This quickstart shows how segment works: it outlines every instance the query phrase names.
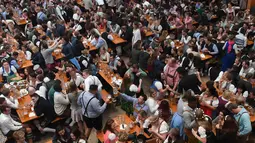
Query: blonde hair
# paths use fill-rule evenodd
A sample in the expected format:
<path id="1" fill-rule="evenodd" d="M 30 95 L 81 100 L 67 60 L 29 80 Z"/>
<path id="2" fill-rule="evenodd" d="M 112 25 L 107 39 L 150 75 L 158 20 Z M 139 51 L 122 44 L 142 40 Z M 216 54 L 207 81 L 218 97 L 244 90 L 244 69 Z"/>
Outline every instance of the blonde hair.
<path id="1" fill-rule="evenodd" d="M 232 94 L 233 93 L 229 91 L 225 91 L 222 96 L 224 98 L 228 100 L 230 100 Z"/>
<path id="2" fill-rule="evenodd" d="M 39 48 L 35 46 L 31 46 L 33 47 L 31 49 L 33 53 L 37 53 L 39 50 Z"/>
<path id="3" fill-rule="evenodd" d="M 120 133 L 119 131 L 118 137 L 118 141 L 122 142 L 126 142 L 128 139 L 128 134 L 126 132 L 122 131 Z"/>
<path id="4" fill-rule="evenodd" d="M 17 132 L 16 130 L 13 134 L 13 138 L 16 140 L 17 140 L 25 136 L 25 133 L 23 131 L 19 130 Z"/>

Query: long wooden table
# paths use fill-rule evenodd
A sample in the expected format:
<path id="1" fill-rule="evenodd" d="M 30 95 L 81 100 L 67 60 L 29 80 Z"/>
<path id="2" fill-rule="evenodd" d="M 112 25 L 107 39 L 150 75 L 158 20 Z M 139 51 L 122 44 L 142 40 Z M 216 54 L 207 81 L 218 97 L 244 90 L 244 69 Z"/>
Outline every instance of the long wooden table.
<path id="1" fill-rule="evenodd" d="M 146 37 L 149 37 L 154 35 L 154 34 L 151 30 L 147 28 L 148 29 L 144 29 L 144 30 Z"/>
<path id="2" fill-rule="evenodd" d="M 98 65 L 99 69 L 99 73 L 102 78 L 113 88 L 116 88 L 116 86 L 113 82 L 112 78 L 115 77 L 116 77 L 117 81 L 119 79 L 123 80 L 122 79 L 119 75 L 114 73 L 109 67 L 108 65 L 103 63 L 99 63 Z"/>
<path id="3" fill-rule="evenodd" d="M 54 56 L 56 60 L 58 60 L 63 58 L 66 56 L 61 52 L 61 48 L 57 48 L 57 50 L 56 48 L 52 54 L 52 56 Z M 59 52 L 59 50 L 60 50 L 60 51 Z"/>
<path id="4" fill-rule="evenodd" d="M 30 96 L 31 95 L 26 95 L 24 96 L 19 99 L 18 98 L 19 104 L 19 106 L 20 108 L 16 110 L 17 113 L 22 123 L 24 123 L 38 118 L 40 117 L 36 116 L 34 112 L 30 106 L 32 100 Z M 35 116 L 33 116 L 29 117 L 29 113 L 30 115 L 31 113 L 35 115 Z"/>
<path id="5" fill-rule="evenodd" d="M 26 95 L 18 99 L 19 103 L 19 107 L 21 107 L 16 110 L 16 111 L 22 123 L 23 123 L 36 119 L 40 118 L 39 117 L 35 115 L 34 110 L 33 112 L 31 107 L 28 106 L 31 106 L 31 102 L 32 100 L 30 96 L 31 95 Z M 65 83 L 69 81 L 69 79 L 67 78 L 65 73 L 63 72 L 60 72 L 56 73 L 56 79 L 58 79 Z M 33 116 L 29 117 L 29 113 L 32 113 L 36 116 Z M 23 114 L 26 113 L 28 114 Z"/>
<path id="6" fill-rule="evenodd" d="M 202 61 L 204 61 L 212 58 L 212 56 L 208 54 L 200 53 L 200 55 L 200 57 Z M 203 55 L 205 56 L 201 56 L 201 55 Z"/>
<path id="7" fill-rule="evenodd" d="M 120 116 L 123 118 L 124 118 L 124 124 L 128 125 L 129 127 L 129 124 L 133 122 L 126 114 L 122 114 L 122 115 L 117 116 L 113 118 L 117 125 L 120 126 L 120 124 L 121 124 L 119 120 Z M 141 132 L 141 128 L 136 125 L 134 125 L 134 127 L 127 132 L 130 134 L 131 134 L 135 132 L 138 134 Z M 102 143 L 104 140 L 104 136 L 103 132 L 99 132 L 101 133 L 97 133 L 97 137 Z M 144 133 L 145 137 L 148 138 L 150 137 L 148 135 Z M 117 131 L 120 131 L 120 128 L 117 128 Z M 132 141 L 128 142 L 131 143 L 131 142 Z"/>
<path id="8" fill-rule="evenodd" d="M 119 44 L 123 43 L 128 42 L 122 38 L 117 34 L 112 33 L 110 34 L 113 38 L 113 41 L 112 42 L 117 45 L 118 44 Z M 98 30 L 101 34 L 106 31 L 106 28 L 99 28 Z"/>
<path id="9" fill-rule="evenodd" d="M 127 42 L 127 41 L 121 38 L 116 34 L 111 34 L 113 37 L 113 41 L 112 42 L 117 45 L 118 44 L 124 43 Z"/>
<path id="10" fill-rule="evenodd" d="M 24 25 L 28 23 L 28 21 L 24 19 L 17 17 L 18 18 L 13 18 L 17 25 Z"/>
<path id="11" fill-rule="evenodd" d="M 88 43 L 83 45 L 86 47 L 88 46 L 89 47 L 88 50 L 90 51 L 94 51 L 98 49 L 89 42 Z"/>
<path id="12" fill-rule="evenodd" d="M 23 68 L 25 68 L 33 66 L 33 64 L 31 60 L 25 60 L 21 63 L 20 67 Z"/>

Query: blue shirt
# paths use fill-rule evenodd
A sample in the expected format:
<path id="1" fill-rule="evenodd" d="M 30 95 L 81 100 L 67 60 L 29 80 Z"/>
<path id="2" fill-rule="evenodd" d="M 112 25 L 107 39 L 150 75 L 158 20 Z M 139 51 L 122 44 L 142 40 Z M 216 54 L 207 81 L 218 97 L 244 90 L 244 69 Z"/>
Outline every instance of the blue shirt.
<path id="1" fill-rule="evenodd" d="M 212 49 L 213 51 L 209 54 L 213 55 L 217 55 L 219 52 L 217 47 L 216 44 L 212 43 L 210 44 L 213 44 Z M 209 47 L 205 47 L 208 45 L 205 44 L 202 50 L 202 52 L 203 52 L 206 50 L 204 49 Z M 209 50 L 210 49 L 208 49 L 208 50 Z"/>
<path id="2" fill-rule="evenodd" d="M 82 107 L 82 111 L 83 115 L 89 118 L 96 118 L 100 116 L 105 110 L 107 106 L 107 105 L 105 102 L 101 107 L 100 102 L 97 98 L 94 98 L 92 97 L 96 96 L 89 92 L 82 92 L 79 96 L 77 102 L 77 104 L 81 106 Z M 85 110 L 86 106 L 89 106 L 87 107 L 87 111 L 85 114 Z M 89 104 L 88 103 L 91 98 L 93 98 Z"/>
<path id="3" fill-rule="evenodd" d="M 252 128 L 249 114 L 246 109 L 242 107 L 242 109 L 239 113 L 234 115 L 235 120 L 238 122 L 239 126 L 239 135 L 245 135 L 251 132 L 252 130 Z M 245 112 L 247 113 L 244 113 Z"/>
<path id="4" fill-rule="evenodd" d="M 146 104 L 145 106 L 145 103 L 141 104 L 138 103 L 138 98 L 134 98 L 123 93 L 121 93 L 120 96 L 125 99 L 125 100 L 133 103 L 134 113 L 133 111 L 133 116 L 136 118 L 138 114 L 137 111 L 139 111 L 144 110 L 147 114 L 149 110 L 149 108 Z"/>
<path id="5" fill-rule="evenodd" d="M 37 19 L 39 19 L 43 21 L 47 19 L 46 15 L 41 11 L 38 13 L 37 14 Z"/>
<path id="6" fill-rule="evenodd" d="M 12 65 L 17 69 L 21 68 L 20 67 L 17 62 L 16 60 L 11 60 L 10 64 Z"/>
<path id="7" fill-rule="evenodd" d="M 5 11 L 1 13 L 4 20 L 6 20 L 6 18 L 7 12 Z"/>
<path id="8" fill-rule="evenodd" d="M 183 125 L 184 127 L 183 123 L 183 119 L 181 115 L 178 115 L 180 114 L 176 112 L 173 116 L 170 124 L 170 128 L 178 128 L 180 132 L 180 136 L 183 136 L 184 132 L 184 130 Z"/>
<path id="9" fill-rule="evenodd" d="M 103 38 L 99 37 L 98 40 L 92 40 L 91 44 L 94 46 L 98 49 L 102 47 L 104 44 L 105 46 L 105 40 L 104 42 Z M 107 48 L 106 46 L 105 48 Z"/>

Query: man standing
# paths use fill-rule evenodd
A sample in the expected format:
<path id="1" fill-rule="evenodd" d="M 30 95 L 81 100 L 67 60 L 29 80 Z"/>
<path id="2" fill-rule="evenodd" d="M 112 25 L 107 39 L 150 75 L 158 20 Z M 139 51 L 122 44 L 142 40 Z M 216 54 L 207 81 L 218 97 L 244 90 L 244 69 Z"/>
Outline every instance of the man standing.
<path id="1" fill-rule="evenodd" d="M 197 143 L 198 141 L 192 134 L 191 130 L 196 124 L 194 110 L 195 109 L 197 105 L 197 101 L 196 97 L 192 96 L 188 98 L 188 106 L 186 106 L 184 107 L 183 116 L 184 127 L 184 131 L 188 138 L 188 142 L 191 143 Z"/>
<path id="2" fill-rule="evenodd" d="M 90 85 L 89 90 L 88 92 L 83 92 L 79 95 L 77 103 L 82 107 L 83 117 L 87 127 L 85 134 L 86 138 L 89 138 L 92 128 L 94 128 L 98 131 L 101 131 L 102 127 L 102 114 L 105 110 L 108 103 L 109 103 L 109 99 L 107 98 L 102 106 L 101 107 L 100 102 L 97 98 L 98 86 L 96 85 Z"/>
<path id="3" fill-rule="evenodd" d="M 249 114 L 245 108 L 237 105 L 237 104 L 230 103 L 227 105 L 227 109 L 234 114 L 234 117 L 237 122 L 239 126 L 238 137 L 238 143 L 245 143 L 247 141 L 248 137 L 252 130 L 252 128 Z"/>
<path id="4" fill-rule="evenodd" d="M 183 91 L 186 91 L 190 89 L 194 91 L 195 94 L 200 94 L 201 92 L 199 86 L 200 88 L 201 83 L 199 79 L 200 78 L 198 74 L 196 75 L 197 74 L 188 75 L 188 72 L 182 67 L 178 67 L 180 68 L 176 68 L 178 69 L 176 70 L 179 75 L 180 79 L 178 86 L 178 91 L 179 93 L 183 93 Z"/>
<path id="5" fill-rule="evenodd" d="M 85 86 L 84 88 L 86 92 L 88 92 L 90 88 L 91 85 L 97 85 L 98 89 L 98 90 L 100 93 L 102 89 L 102 85 L 103 86 L 101 82 L 98 78 L 98 77 L 91 75 L 89 70 L 87 69 L 85 69 L 82 74 L 82 75 L 84 79 L 84 86 Z"/>

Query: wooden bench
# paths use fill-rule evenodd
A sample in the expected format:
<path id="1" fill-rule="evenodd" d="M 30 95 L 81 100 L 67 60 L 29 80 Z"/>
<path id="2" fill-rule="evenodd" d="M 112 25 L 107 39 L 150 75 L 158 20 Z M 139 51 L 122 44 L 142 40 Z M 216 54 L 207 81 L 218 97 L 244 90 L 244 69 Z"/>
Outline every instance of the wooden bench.
<path id="1" fill-rule="evenodd" d="M 52 143 L 52 140 L 49 140 L 44 143 Z"/>

